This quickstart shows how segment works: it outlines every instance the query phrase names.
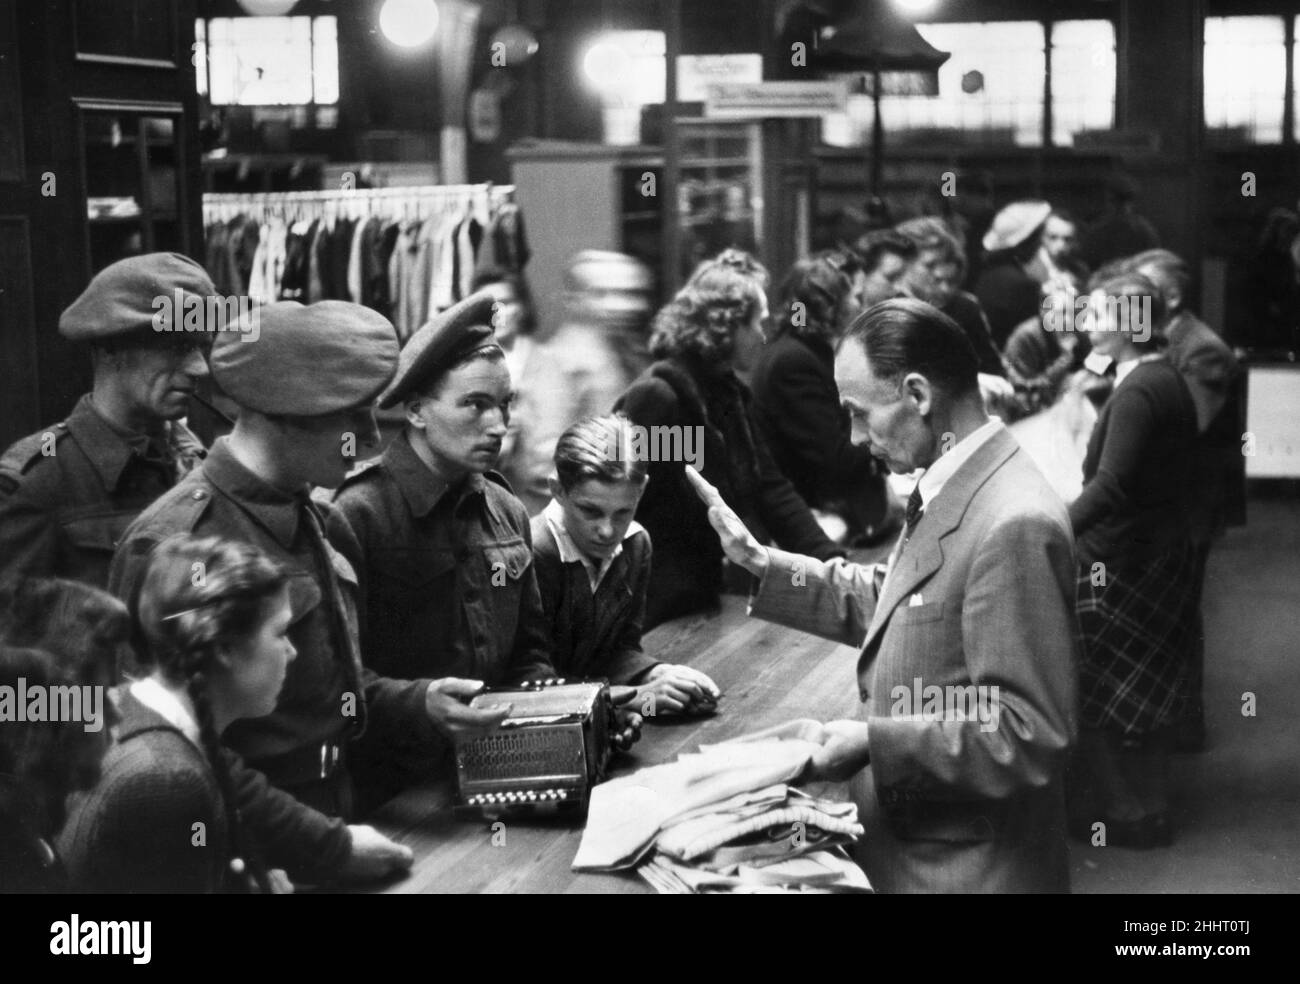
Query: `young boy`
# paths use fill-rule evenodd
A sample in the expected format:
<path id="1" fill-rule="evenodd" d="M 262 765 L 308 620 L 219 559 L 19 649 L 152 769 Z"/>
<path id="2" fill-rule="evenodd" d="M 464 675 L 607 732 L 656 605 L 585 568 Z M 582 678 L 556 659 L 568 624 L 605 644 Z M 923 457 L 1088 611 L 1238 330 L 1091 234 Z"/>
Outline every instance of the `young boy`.
<path id="1" fill-rule="evenodd" d="M 622 414 L 581 419 L 561 435 L 554 454 L 555 475 L 548 480 L 553 499 L 531 522 L 534 555 L 543 608 L 551 631 L 553 665 L 567 677 L 607 677 L 612 684 L 634 685 L 639 689 L 633 706 L 640 710 L 650 707 L 647 697 L 653 695 L 653 713 L 702 713 L 714 709 L 720 691 L 710 678 L 688 666 L 658 662 L 642 652 L 641 637 L 651 559 L 651 542 L 648 532 L 632 518 L 649 476 L 644 462 L 618 454 L 618 449 L 631 447 L 631 424 Z"/>

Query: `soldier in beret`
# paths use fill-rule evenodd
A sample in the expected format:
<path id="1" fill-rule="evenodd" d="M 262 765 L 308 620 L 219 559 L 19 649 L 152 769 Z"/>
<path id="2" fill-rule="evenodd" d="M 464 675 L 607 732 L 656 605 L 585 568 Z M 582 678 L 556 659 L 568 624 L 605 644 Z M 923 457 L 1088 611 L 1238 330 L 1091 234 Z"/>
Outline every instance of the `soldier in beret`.
<path id="1" fill-rule="evenodd" d="M 311 487 L 336 488 L 358 456 L 375 449 L 379 439 L 372 406 L 397 367 L 399 345 L 393 325 L 373 310 L 339 300 L 307 305 L 285 301 L 258 309 L 259 331 L 255 342 L 232 332 L 217 336 L 210 358 L 214 380 L 241 409 L 232 433 L 216 441 L 203 464 L 141 515 L 129 529 L 113 561 L 109 588 L 129 603 L 135 596 L 153 545 L 175 532 L 217 536 L 252 543 L 290 570 L 295 607 L 308 612 L 287 631 L 298 656 L 290 665 L 274 713 L 234 723 L 223 735 L 225 744 L 243 760 L 231 768 L 240 813 L 274 866 L 285 868 L 295 878 L 378 877 L 411 864 L 411 852 L 366 826 L 345 826 L 354 811 L 347 753 L 354 737 L 368 725 L 376 734 L 399 734 L 415 740 L 433 731 L 425 704 L 435 696 L 428 680 L 383 680 L 364 670 L 359 657 L 356 616 L 356 576 L 350 563 L 328 543 L 324 530 L 332 509 L 311 499 Z"/>
<path id="2" fill-rule="evenodd" d="M 60 318 L 59 331 L 67 339 L 88 343 L 93 364 L 93 389 L 82 397 L 66 419 L 17 441 L 0 458 L 0 580 L 21 577 L 62 577 L 105 587 L 113 550 L 122 533 L 141 511 L 196 466 L 205 454 L 201 441 L 183 425 L 188 399 L 208 370 L 204 355 L 213 337 L 210 332 L 157 331 L 159 307 L 181 301 L 202 306 L 216 291 L 211 279 L 195 261 L 175 253 L 155 253 L 122 260 L 102 270 Z"/>
<path id="3" fill-rule="evenodd" d="M 445 766 L 450 739 L 459 734 L 480 734 L 494 729 L 507 712 L 482 712 L 464 704 L 484 687 L 555 677 L 532 559 L 528 516 L 504 479 L 493 469 L 507 430 L 513 390 L 503 351 L 492 338 L 493 294 L 485 290 L 473 294 L 434 318 L 413 336 L 402 351 L 397 374 L 379 402 L 382 407 L 405 405 L 406 425 L 381 456 L 349 476 L 335 494 L 332 536 L 342 549 L 350 530 L 359 552 L 350 556 L 363 579 L 362 650 L 372 669 L 389 677 L 438 677 L 444 700 L 436 722 L 446 741 L 433 745 L 387 747 L 375 740 L 363 742 L 358 755 L 358 780 L 368 801 L 379 803 L 419 776 L 427 777 Z"/>
<path id="4" fill-rule="evenodd" d="M 499 686 L 558 676 L 550 661 L 550 642 L 533 561 L 530 525 L 526 510 L 494 468 L 508 426 L 513 390 L 502 348 L 492 339 L 493 294 L 485 289 L 459 302 L 421 328 L 404 347 L 396 376 L 381 400 L 381 406 L 405 405 L 406 426 L 381 457 L 348 477 L 334 497 L 340 549 L 351 534 L 360 553 L 351 556 L 363 579 L 362 650 L 372 670 L 391 677 L 438 677 L 445 699 L 436 723 L 447 741 L 436 747 L 363 742 L 358 754 L 358 779 L 367 797 L 378 803 L 417 778 L 450 774 L 449 741 L 459 734 L 478 734 L 493 729 L 506 714 L 474 711 L 462 704 L 486 686 Z"/>

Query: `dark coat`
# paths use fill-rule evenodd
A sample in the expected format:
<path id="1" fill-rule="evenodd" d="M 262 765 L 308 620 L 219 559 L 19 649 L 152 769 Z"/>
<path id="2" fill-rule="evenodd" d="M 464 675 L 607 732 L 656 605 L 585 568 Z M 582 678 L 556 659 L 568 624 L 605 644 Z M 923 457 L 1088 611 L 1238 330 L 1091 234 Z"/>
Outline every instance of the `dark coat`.
<path id="1" fill-rule="evenodd" d="M 1005 346 L 1006 341 L 1018 325 L 1040 313 L 1041 287 L 1010 254 L 1005 252 L 990 258 L 979 277 L 974 293 L 987 318 L 993 342 L 1000 352 Z"/>
<path id="2" fill-rule="evenodd" d="M 218 439 L 204 464 L 150 507 L 131 525 L 115 557 L 109 580 L 110 590 L 128 602 L 137 594 L 154 544 L 178 532 L 240 540 L 257 546 L 288 569 L 295 610 L 307 612 L 288 631 L 298 656 L 290 663 L 275 712 L 267 716 L 235 722 L 223 736 L 224 743 L 249 762 L 231 769 L 241 812 L 274 866 L 298 873 L 309 870 L 332 872 L 347 856 L 351 843 L 345 825 L 295 800 L 310 796 L 331 812 L 347 812 L 350 795 L 345 767 L 331 788 L 310 788 L 301 767 L 314 761 L 324 742 L 346 747 L 363 715 L 369 717 L 372 732 L 431 735 L 432 728 L 424 711 L 424 688 L 417 683 L 380 678 L 361 669 L 356 636 L 356 576 L 347 560 L 324 540 L 322 512 L 328 515 L 330 506 L 311 503 L 305 490 L 293 496 L 270 487 L 235 458 L 224 439 Z M 347 707 L 355 707 L 355 717 L 343 716 Z"/>
<path id="3" fill-rule="evenodd" d="M 615 558 L 593 594 L 585 566 L 579 561 L 563 563 L 557 541 L 543 513 L 531 518 L 533 549 L 540 593 L 551 636 L 553 664 L 558 672 L 567 677 L 603 677 L 615 684 L 631 684 L 659 662 L 642 651 L 641 639 L 652 558 L 651 539 L 643 529 L 624 539 L 619 556 Z"/>
<path id="4" fill-rule="evenodd" d="M 417 681 L 422 696 L 429 680 L 455 676 L 500 686 L 555 676 L 534 566 L 527 513 L 499 474 L 474 475 L 448 489 L 415 454 L 404 433 L 397 435 L 381 458 L 353 473 L 336 492 L 328 527 L 332 539 L 360 576 L 360 647 L 367 670 L 386 678 Z M 449 770 L 448 745 L 439 734 L 391 732 L 365 736 L 356 748 L 355 771 L 365 803 L 376 805 L 413 781 Z"/>
<path id="5" fill-rule="evenodd" d="M 205 756 L 183 733 L 125 689 L 117 705 L 121 716 L 114 745 L 104 758 L 100 779 L 92 789 L 71 798 L 69 817 L 60 836 L 59 847 L 75 891 L 102 893 L 213 893 L 222 887 L 231 856 L 224 801 L 216 778 Z M 204 844 L 194 844 L 194 823 L 203 823 Z"/>
<path id="6" fill-rule="evenodd" d="M 993 341 L 988 320 L 978 300 L 970 293 L 958 290 L 941 310 L 955 321 L 971 343 L 976 355 L 978 372 L 996 376 L 1005 376 L 1006 372 L 998 348 Z"/>
<path id="7" fill-rule="evenodd" d="M 0 581 L 10 577 L 63 577 L 105 588 L 115 545 L 140 513 L 201 461 L 206 452 L 198 439 L 177 421 L 166 425 L 166 447 L 150 447 L 143 434 L 131 439 L 108 424 L 85 395 L 66 420 L 16 442 L 0 459 Z"/>
<path id="8" fill-rule="evenodd" d="M 616 404 L 637 426 L 702 427 L 702 472 L 760 541 L 772 539 L 785 548 L 825 559 L 845 553 L 825 536 L 805 502 L 776 465 L 761 434 L 749 391 L 731 372 L 711 376 L 683 359 L 663 359 L 647 369 Z M 655 547 L 647 603 L 647 626 L 717 605 L 723 586 L 723 553 L 704 506 L 687 480 L 682 461 L 657 461 L 649 464 L 650 480 L 635 517 L 648 531 Z"/>
<path id="9" fill-rule="evenodd" d="M 1167 342 L 1166 358 L 1183 376 L 1196 407 L 1198 436 L 1193 457 L 1191 487 L 1196 491 L 1188 510 L 1194 542 L 1205 543 L 1220 535 L 1226 525 L 1244 522 L 1245 459 L 1240 450 L 1244 423 L 1241 419 L 1239 367 L 1231 349 L 1208 325 L 1188 312 L 1182 312 L 1169 322 L 1165 330 Z"/>
<path id="10" fill-rule="evenodd" d="M 851 440 L 851 427 L 847 411 L 841 406 L 834 376 L 834 355 L 829 341 L 819 337 L 799 337 L 786 333 L 763 345 L 751 378 L 755 419 L 778 467 L 808 504 L 819 509 L 844 495 L 850 487 L 879 481 L 879 470 L 866 445 L 854 445 Z"/>
<path id="11" fill-rule="evenodd" d="M 1192 451 L 1197 439 L 1195 405 L 1182 375 L 1163 357 L 1136 366 L 1115 389 L 1101 411 L 1089 441 L 1083 467 L 1085 485 L 1069 509 L 1079 560 L 1084 563 L 1138 562 L 1161 555 L 1189 537 L 1189 505 Z"/>

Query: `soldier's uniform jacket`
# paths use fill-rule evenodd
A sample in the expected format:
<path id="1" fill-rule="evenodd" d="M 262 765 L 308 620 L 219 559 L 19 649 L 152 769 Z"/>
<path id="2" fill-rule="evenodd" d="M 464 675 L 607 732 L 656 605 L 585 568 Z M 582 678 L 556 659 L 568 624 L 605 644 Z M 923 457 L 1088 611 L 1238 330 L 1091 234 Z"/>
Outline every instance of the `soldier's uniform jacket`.
<path id="1" fill-rule="evenodd" d="M 88 394 L 82 397 L 66 420 L 15 442 L 0 459 L 0 581 L 10 576 L 70 578 L 105 588 L 114 548 L 131 522 L 149 505 L 198 465 L 206 453 L 199 439 L 178 421 L 166 423 L 161 441 L 123 431 L 102 418 Z"/>
<path id="2" fill-rule="evenodd" d="M 475 678 L 493 686 L 558 676 L 550 661 L 549 642 L 532 556 L 530 527 L 526 511 L 499 474 L 473 475 L 452 487 L 440 482 L 416 455 L 405 435 L 398 435 L 380 458 L 351 474 L 336 494 L 328 528 L 336 546 L 347 555 L 361 576 L 361 652 L 368 668 L 387 677 Z M 382 799 L 420 776 L 447 775 L 446 743 L 416 746 L 399 739 L 382 745 L 369 735 L 357 756 L 358 777 L 371 801 Z"/>
<path id="3" fill-rule="evenodd" d="M 346 778 L 346 767 L 334 761 L 335 749 L 345 749 L 359 730 L 363 715 L 373 731 L 432 738 L 432 726 L 423 707 L 428 681 L 386 681 L 363 669 L 358 656 L 355 596 L 357 580 L 350 563 L 327 543 L 324 532 L 330 505 L 312 502 L 307 487 L 292 495 L 270 486 L 234 458 L 226 439 L 218 439 L 203 465 L 141 515 L 127 532 L 113 563 L 109 589 L 129 602 L 142 579 L 151 547 L 168 535 L 181 532 L 239 540 L 253 544 L 290 570 L 296 610 L 311 609 L 290 627 L 289 637 L 298 654 L 289 667 L 276 709 L 270 716 L 234 722 L 223 740 L 251 766 L 265 773 L 270 782 L 329 812 L 337 812 L 312 796 L 314 780 Z M 336 850 L 339 830 L 298 815 L 290 819 L 313 841 L 299 843 L 299 849 Z M 266 804 L 243 802 L 238 805 L 262 840 L 283 838 L 284 816 L 259 822 Z M 347 539 L 346 528 L 334 521 L 335 535 Z M 326 758 L 317 774 L 318 751 Z"/>
<path id="4" fill-rule="evenodd" d="M 439 481 L 417 456 L 404 434 L 397 436 L 380 458 L 352 474 L 336 493 L 329 529 L 336 546 L 351 557 L 362 578 L 362 655 L 369 667 L 382 674 L 405 678 L 459 676 L 497 685 L 555 676 L 532 556 L 530 524 L 525 509 L 498 474 L 474 475 L 450 488 Z M 349 548 L 349 532 L 357 547 Z"/>

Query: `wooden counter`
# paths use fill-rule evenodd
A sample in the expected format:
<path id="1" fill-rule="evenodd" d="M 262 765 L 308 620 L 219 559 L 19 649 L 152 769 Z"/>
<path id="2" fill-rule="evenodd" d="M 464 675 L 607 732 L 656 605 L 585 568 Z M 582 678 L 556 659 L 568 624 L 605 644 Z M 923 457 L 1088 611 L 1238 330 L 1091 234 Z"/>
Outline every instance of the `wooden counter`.
<path id="1" fill-rule="evenodd" d="M 700 719 L 661 718 L 648 720 L 641 739 L 629 755 L 617 756 L 614 775 L 669 761 L 699 746 L 804 716 L 824 720 L 853 716 L 858 701 L 854 674 L 858 650 L 747 617 L 743 598 L 728 596 L 719 615 L 689 617 L 662 625 L 644 637 L 645 650 L 671 662 L 687 662 L 711 676 L 724 692 L 716 715 Z M 653 893 L 653 889 L 636 874 L 578 874 L 570 869 L 583 832 L 579 821 L 505 821 L 504 844 L 493 845 L 494 833 L 487 822 L 455 820 L 450 809 L 452 790 L 446 786 L 411 789 L 374 814 L 368 822 L 415 851 L 412 873 L 400 881 L 370 890 L 397 893 Z M 844 786 L 814 784 L 810 790 L 846 798 Z"/>

